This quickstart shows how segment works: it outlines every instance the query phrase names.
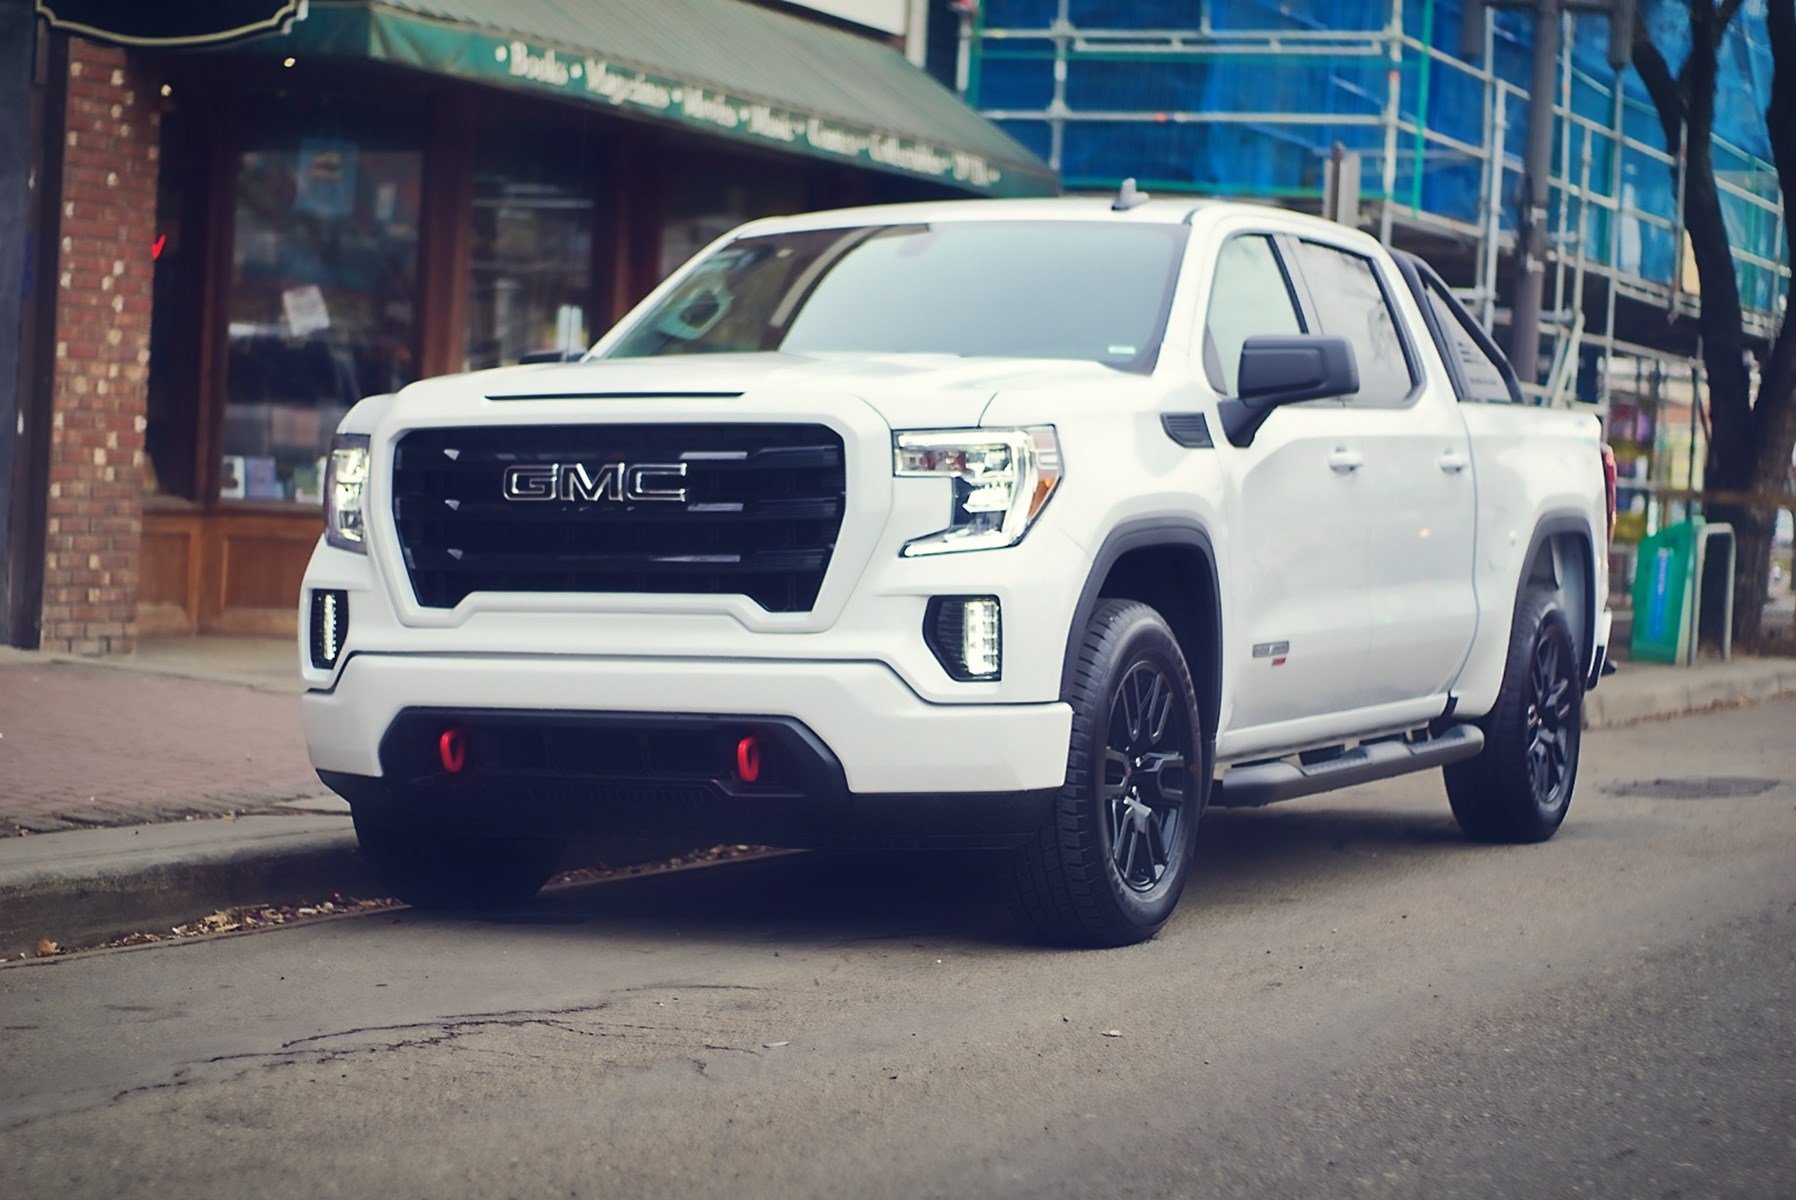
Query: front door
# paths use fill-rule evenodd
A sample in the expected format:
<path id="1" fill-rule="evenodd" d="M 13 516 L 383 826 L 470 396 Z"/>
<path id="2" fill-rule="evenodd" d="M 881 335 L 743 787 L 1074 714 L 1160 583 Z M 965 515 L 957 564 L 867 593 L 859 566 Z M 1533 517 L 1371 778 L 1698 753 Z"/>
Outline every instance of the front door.
<path id="1" fill-rule="evenodd" d="M 1234 493 L 1229 497 L 1229 561 L 1225 569 L 1234 616 L 1225 633 L 1232 708 L 1227 727 L 1236 731 L 1343 712 L 1362 705 L 1360 684 L 1370 650 L 1366 516 L 1367 493 L 1356 467 L 1360 453 L 1355 416 L 1342 402 L 1329 400 L 1290 406 L 1274 411 L 1247 448 L 1218 447 L 1236 457 Z M 1204 371 L 1219 394 L 1234 395 L 1240 347 L 1249 336 L 1305 333 L 1287 274 L 1271 237 L 1247 233 L 1230 238 L 1220 252 L 1203 334 Z"/>

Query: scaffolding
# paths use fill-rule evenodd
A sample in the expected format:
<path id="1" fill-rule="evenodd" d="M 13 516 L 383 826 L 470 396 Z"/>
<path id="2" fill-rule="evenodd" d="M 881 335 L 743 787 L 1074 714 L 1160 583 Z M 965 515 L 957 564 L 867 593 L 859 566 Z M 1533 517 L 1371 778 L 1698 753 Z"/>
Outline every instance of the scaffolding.
<path id="1" fill-rule="evenodd" d="M 1522 135 L 1527 109 L 1528 18 L 1487 11 L 1479 62 L 1459 58 L 1461 7 L 1455 0 L 1361 0 L 1357 3 L 1275 3 L 1270 0 L 989 0 L 965 23 L 965 90 L 978 109 L 1050 160 L 1069 189 L 1109 190 L 1128 175 L 1153 190 L 1255 198 L 1319 208 L 1324 162 L 1336 144 L 1361 155 L 1369 182 L 1361 221 L 1384 241 L 1427 251 L 1490 328 L 1507 323 L 1500 296 L 1516 246 Z M 1662 323 L 1696 308 L 1682 219 L 1681 157 L 1666 153 L 1658 120 L 1635 79 L 1607 67 L 1605 22 L 1566 15 L 1555 102 L 1556 166 L 1551 179 L 1550 310 L 1543 318 L 1545 376 L 1529 389 L 1546 403 L 1592 402 L 1607 410 L 1609 370 L 1591 370 L 1588 353 L 1679 353 L 1626 310 L 1647 307 Z M 1788 273 L 1776 172 L 1751 150 L 1718 135 L 1713 150 L 1750 337 L 1771 337 Z M 1761 134 L 1769 52 L 1744 31 L 1762 0 L 1736 17 L 1725 61 L 1745 63 L 1746 97 L 1724 97 L 1716 129 Z"/>
<path id="2" fill-rule="evenodd" d="M 1463 7 L 1454 0 L 984 0 L 962 22 L 961 86 L 971 104 L 1052 163 L 1069 190 L 1111 191 L 1126 176 L 1152 191 L 1255 199 L 1321 211 L 1326 161 L 1337 146 L 1360 156 L 1365 181 L 1359 223 L 1384 241 L 1428 256 L 1489 329 L 1503 327 L 1516 249 L 1532 35 L 1531 16 L 1485 10 L 1478 60 L 1461 58 Z M 1563 17 L 1549 211 L 1548 297 L 1542 317 L 1542 377 L 1524 384 L 1537 403 L 1594 407 L 1622 458 L 1624 510 L 1632 505 L 1645 531 L 1688 512 L 1654 497 L 1700 489 L 1704 376 L 1689 317 L 1700 303 L 1683 224 L 1682 153 L 1668 153 L 1661 124 L 1636 74 L 1608 66 L 1606 19 Z M 1771 71 L 1763 0 L 1746 0 L 1721 50 L 1724 87 L 1718 95 L 1713 152 L 1749 338 L 1768 341 L 1777 331 L 1789 274 L 1781 198 L 1763 127 Z M 1675 52 L 1676 26 L 1652 26 L 1654 39 Z"/>

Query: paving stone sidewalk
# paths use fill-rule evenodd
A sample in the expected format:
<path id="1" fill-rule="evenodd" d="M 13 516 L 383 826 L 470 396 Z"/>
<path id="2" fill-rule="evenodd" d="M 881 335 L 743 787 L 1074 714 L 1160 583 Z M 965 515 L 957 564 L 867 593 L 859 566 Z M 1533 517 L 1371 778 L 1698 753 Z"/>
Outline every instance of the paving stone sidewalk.
<path id="1" fill-rule="evenodd" d="M 300 725 L 295 651 L 286 640 L 199 638 L 150 641 L 134 656 L 92 661 L 0 650 L 0 838 L 103 827 L 261 814 L 295 815 L 294 803 L 328 796 L 309 765 Z M 1586 724 L 1598 727 L 1666 717 L 1719 705 L 1746 703 L 1796 691 L 1796 659 L 1738 659 L 1689 669 L 1626 663 L 1587 700 Z"/>
<path id="2" fill-rule="evenodd" d="M 0 658 L 0 837 L 106 826 L 143 824 L 253 813 L 284 812 L 281 802 L 321 796 L 326 792 L 309 765 L 300 726 L 296 680 L 291 692 L 217 679 L 194 679 L 161 673 L 154 652 L 130 669 L 20 654 Z M 251 643 L 235 651 L 236 657 L 254 667 L 273 657 L 273 646 Z"/>
<path id="3" fill-rule="evenodd" d="M 127 659 L 77 660 L 0 649 L 0 959 L 42 954 L 45 941 L 73 948 L 195 920 L 209 913 L 249 905 L 305 904 L 332 895 L 377 895 L 340 802 L 328 797 L 309 766 L 300 729 L 294 647 L 286 641 L 204 638 L 147 643 Z M 1626 664 L 1587 700 L 1586 725 L 1613 726 L 1796 693 L 1796 658 L 1706 662 L 1692 669 Z M 631 850 L 593 843 L 573 865 L 637 863 L 684 849 Z"/>

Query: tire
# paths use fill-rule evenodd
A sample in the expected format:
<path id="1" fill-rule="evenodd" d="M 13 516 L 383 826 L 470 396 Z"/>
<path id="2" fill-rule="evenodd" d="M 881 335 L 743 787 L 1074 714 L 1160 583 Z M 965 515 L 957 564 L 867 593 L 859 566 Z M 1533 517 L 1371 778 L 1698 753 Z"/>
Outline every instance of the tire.
<path id="1" fill-rule="evenodd" d="M 1556 589 L 1536 586 L 1525 592 L 1518 606 L 1501 688 L 1493 711 L 1480 723 L 1487 741 L 1479 757 L 1445 767 L 1444 774 L 1452 811 L 1463 832 L 1474 840 L 1497 843 L 1532 843 L 1550 839 L 1566 818 L 1575 784 L 1581 738 L 1583 672 L 1572 627 Z"/>
<path id="2" fill-rule="evenodd" d="M 380 878 L 396 897 L 415 908 L 467 912 L 493 911 L 515 906 L 531 899 L 557 870 L 565 845 L 557 839 L 486 837 L 442 833 L 412 825 L 369 822 L 357 815 L 354 823 L 361 849 Z"/>
<path id="3" fill-rule="evenodd" d="M 1134 601 L 1110 600 L 1100 603 L 1084 632 L 1068 697 L 1073 713 L 1067 773 L 1051 820 L 1032 841 L 1010 852 L 1008 866 L 1014 904 L 1023 920 L 1049 941 L 1106 948 L 1152 939 L 1170 917 L 1188 878 L 1195 853 L 1197 825 L 1209 790 L 1207 748 L 1190 673 L 1173 633 L 1155 609 Z"/>

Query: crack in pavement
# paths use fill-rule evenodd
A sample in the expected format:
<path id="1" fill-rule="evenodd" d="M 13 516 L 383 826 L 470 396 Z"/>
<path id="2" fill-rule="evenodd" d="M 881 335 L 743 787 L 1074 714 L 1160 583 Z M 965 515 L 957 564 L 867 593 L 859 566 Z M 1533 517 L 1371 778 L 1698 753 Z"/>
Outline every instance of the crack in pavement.
<path id="1" fill-rule="evenodd" d="M 466 1014 L 430 1020 L 361 1026 L 309 1035 L 287 1041 L 274 1050 L 217 1055 L 178 1067 L 168 1079 L 121 1089 L 103 1101 L 34 1115 L 0 1127 L 0 1131 L 13 1132 L 47 1118 L 72 1116 L 108 1107 L 136 1095 L 181 1088 L 199 1082 L 226 1082 L 241 1078 L 257 1068 L 272 1070 L 303 1063 L 322 1067 L 346 1059 L 454 1044 L 482 1033 L 502 1029 L 540 1028 L 596 1040 L 627 1039 L 637 1045 L 674 1052 L 670 1057 L 690 1062 L 701 1076 L 706 1074 L 708 1063 L 689 1054 L 695 1048 L 692 1038 L 645 1037 L 641 1034 L 699 1034 L 701 1030 L 626 1021 L 599 1022 L 597 1028 L 584 1027 L 575 1021 L 613 1008 L 612 1002 L 543 1010 L 519 1009 Z M 704 1040 L 695 1047 L 707 1051 L 760 1055 L 758 1048 Z M 680 985 L 672 986 L 688 990 L 764 990 L 738 985 Z M 375 1043 L 340 1046 L 324 1044 L 368 1035 L 388 1037 Z M 241 1066 L 239 1071 L 208 1075 L 190 1075 L 194 1068 Z M 647 1065 L 613 1060 L 611 1066 L 641 1068 Z M 701 1033 L 714 1037 L 718 1030 L 710 1024 Z M 635 991 L 673 989 L 656 987 L 629 989 Z"/>

